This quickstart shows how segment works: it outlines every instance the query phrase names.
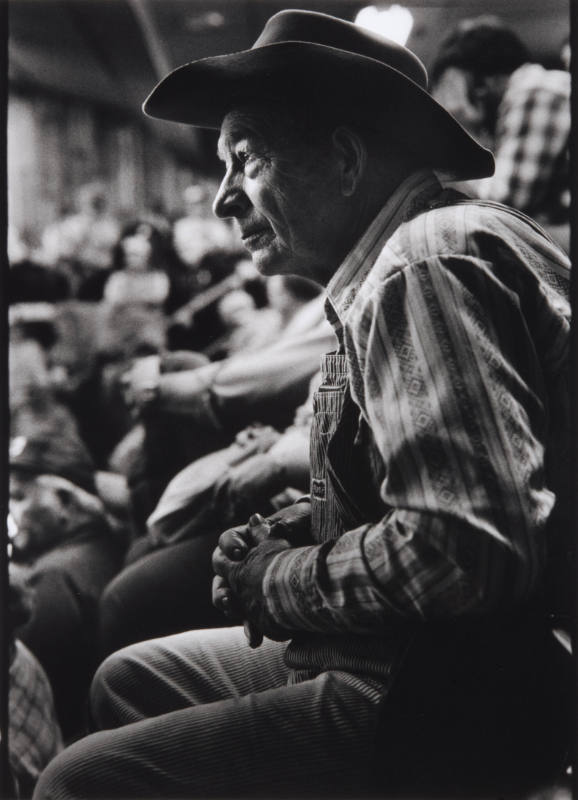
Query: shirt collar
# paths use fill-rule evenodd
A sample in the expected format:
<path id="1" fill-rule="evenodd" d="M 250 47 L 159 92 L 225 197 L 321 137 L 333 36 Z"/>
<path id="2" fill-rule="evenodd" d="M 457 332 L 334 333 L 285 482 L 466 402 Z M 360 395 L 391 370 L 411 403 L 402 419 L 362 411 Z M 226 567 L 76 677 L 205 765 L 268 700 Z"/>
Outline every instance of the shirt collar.
<path id="1" fill-rule="evenodd" d="M 387 201 L 368 228 L 348 254 L 327 285 L 327 298 L 326 309 L 329 320 L 337 329 L 345 323 L 346 316 L 362 284 L 378 257 L 386 242 L 400 225 L 415 215 L 427 205 L 429 200 L 441 190 L 440 184 L 433 171 L 424 169 L 415 172 L 399 185 Z"/>

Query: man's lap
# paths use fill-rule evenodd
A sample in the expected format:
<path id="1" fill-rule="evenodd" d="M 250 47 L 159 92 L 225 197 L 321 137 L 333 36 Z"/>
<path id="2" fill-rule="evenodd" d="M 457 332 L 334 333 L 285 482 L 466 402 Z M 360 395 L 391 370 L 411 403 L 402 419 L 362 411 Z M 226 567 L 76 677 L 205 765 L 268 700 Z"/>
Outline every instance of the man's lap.
<path id="1" fill-rule="evenodd" d="M 378 705 L 375 697 L 368 698 L 339 673 L 325 672 L 313 680 L 287 685 L 288 670 L 283 663 L 284 644 L 266 641 L 260 649 L 250 650 L 239 628 L 192 632 L 133 646 L 109 658 L 98 672 L 93 689 L 94 713 L 99 724 L 110 727 L 74 744 L 50 766 L 38 785 L 36 797 L 67 798 L 75 797 L 226 796 L 241 792 L 250 794 L 275 788 L 292 792 L 315 791 L 317 784 L 341 786 L 348 781 L 358 781 L 368 766 Z"/>

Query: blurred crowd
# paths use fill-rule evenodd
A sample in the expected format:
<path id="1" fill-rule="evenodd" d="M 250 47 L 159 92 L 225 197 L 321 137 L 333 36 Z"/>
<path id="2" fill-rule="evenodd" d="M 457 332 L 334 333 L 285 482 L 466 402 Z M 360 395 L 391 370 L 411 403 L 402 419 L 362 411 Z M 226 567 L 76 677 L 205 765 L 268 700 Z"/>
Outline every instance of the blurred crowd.
<path id="1" fill-rule="evenodd" d="M 36 247 L 27 247 L 11 230 L 9 286 L 10 474 L 10 570 L 14 597 L 11 701 L 21 710 L 19 732 L 10 739 L 17 794 L 26 797 L 46 760 L 84 730 L 86 694 L 95 668 L 105 654 L 122 644 L 188 628 L 225 624 L 210 605 L 210 556 L 222 527 L 259 508 L 267 511 L 308 489 L 308 396 L 322 353 L 333 347 L 333 333 L 325 320 L 320 286 L 298 277 L 261 278 L 230 227 L 210 214 L 211 192 L 203 182 L 185 189 L 182 216 L 172 221 L 156 210 L 122 220 L 109 210 L 109 193 L 103 181 L 93 181 L 79 189 L 76 209 L 45 228 Z"/>
<path id="2" fill-rule="evenodd" d="M 79 737 L 86 727 L 85 702 L 93 672 L 105 655 L 129 643 L 189 629 L 225 625 L 225 619 L 210 605 L 211 555 L 220 532 L 255 512 L 270 514 L 309 490 L 308 448 L 312 401 L 321 355 L 335 348 L 334 333 L 325 318 L 321 288 L 301 278 L 279 276 L 266 279 L 257 274 L 231 227 L 211 215 L 211 188 L 201 182 L 185 189 L 182 216 L 174 220 L 155 208 L 122 219 L 111 211 L 107 184 L 96 180 L 80 188 L 75 205 L 41 233 L 33 247 L 9 231 L 10 538 L 12 662 L 11 671 L 11 760 L 16 795 L 28 797 L 41 769 L 63 745 Z M 569 239 L 567 167 L 570 74 L 527 64 L 527 54 L 504 34 L 503 48 L 488 49 L 494 23 L 485 21 L 486 28 L 462 26 L 442 47 L 432 72 L 434 95 L 496 153 L 497 177 L 467 189 L 490 201 L 500 200 L 537 217 L 567 248 Z M 534 125 L 531 152 L 512 145 Z M 495 66 L 506 52 L 498 82 L 480 52 Z"/>

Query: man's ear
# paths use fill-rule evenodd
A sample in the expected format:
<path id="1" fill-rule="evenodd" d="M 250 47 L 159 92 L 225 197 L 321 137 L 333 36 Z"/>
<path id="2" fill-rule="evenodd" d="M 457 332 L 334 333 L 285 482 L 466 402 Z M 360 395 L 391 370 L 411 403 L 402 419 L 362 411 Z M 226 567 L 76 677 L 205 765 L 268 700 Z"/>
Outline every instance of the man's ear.
<path id="1" fill-rule="evenodd" d="M 355 193 L 365 169 L 367 161 L 367 150 L 365 144 L 359 135 L 346 126 L 340 126 L 332 133 L 332 140 L 339 159 L 341 190 L 343 196 L 351 196 Z"/>

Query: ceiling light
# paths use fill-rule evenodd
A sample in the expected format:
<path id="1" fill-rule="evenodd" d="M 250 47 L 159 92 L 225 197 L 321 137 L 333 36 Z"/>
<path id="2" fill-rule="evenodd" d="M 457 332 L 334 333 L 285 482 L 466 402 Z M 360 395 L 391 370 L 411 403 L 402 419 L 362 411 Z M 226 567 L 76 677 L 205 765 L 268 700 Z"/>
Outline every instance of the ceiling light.
<path id="1" fill-rule="evenodd" d="M 375 6 L 369 6 L 361 9 L 355 19 L 355 24 L 381 35 L 402 45 L 406 43 L 413 26 L 413 17 L 408 8 L 395 4 L 387 8 L 379 8 Z"/>

